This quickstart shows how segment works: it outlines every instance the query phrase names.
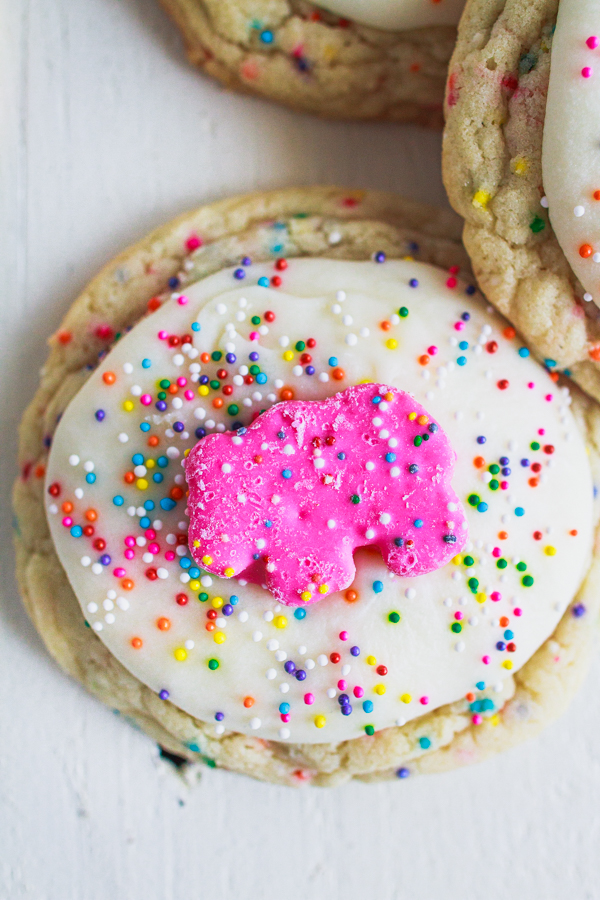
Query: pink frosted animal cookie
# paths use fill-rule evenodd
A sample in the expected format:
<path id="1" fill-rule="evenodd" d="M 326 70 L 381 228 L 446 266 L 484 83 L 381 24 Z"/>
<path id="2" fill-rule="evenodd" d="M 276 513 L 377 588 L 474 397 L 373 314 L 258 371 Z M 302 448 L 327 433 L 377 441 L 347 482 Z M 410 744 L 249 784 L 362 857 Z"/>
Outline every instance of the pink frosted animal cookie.
<path id="1" fill-rule="evenodd" d="M 443 567 L 466 544 L 467 526 L 463 510 L 450 484 L 456 456 L 445 433 L 409 394 L 383 384 L 354 385 L 324 401 L 294 401 L 278 403 L 259 417 L 248 429 L 207 436 L 193 448 L 184 465 L 189 486 L 189 543 L 195 562 L 210 573 L 224 577 L 241 576 L 254 584 L 264 584 L 279 602 L 290 605 L 312 602 L 351 585 L 355 576 L 353 553 L 358 547 L 377 546 L 387 566 L 400 576 L 417 576 Z"/>

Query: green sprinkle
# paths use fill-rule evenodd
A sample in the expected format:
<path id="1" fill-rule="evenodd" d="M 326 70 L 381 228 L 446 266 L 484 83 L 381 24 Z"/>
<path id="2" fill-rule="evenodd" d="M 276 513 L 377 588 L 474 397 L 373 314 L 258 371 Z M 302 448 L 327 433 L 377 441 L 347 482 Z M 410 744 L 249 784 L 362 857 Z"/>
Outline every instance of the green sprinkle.
<path id="1" fill-rule="evenodd" d="M 219 668 L 219 661 L 214 658 L 210 658 L 208 662 L 208 668 L 213 671 Z"/>
<path id="2" fill-rule="evenodd" d="M 496 475 L 500 472 L 500 467 L 496 464 L 491 464 L 488 468 L 488 470 L 491 474 Z"/>
<path id="3" fill-rule="evenodd" d="M 208 600 L 209 596 L 206 592 L 201 592 L 199 595 L 198 599 L 202 602 L 206 602 Z"/>
<path id="4" fill-rule="evenodd" d="M 168 379 L 162 379 L 159 383 L 160 387 L 165 390 L 169 388 L 171 383 Z"/>
<path id="5" fill-rule="evenodd" d="M 165 400 L 167 395 L 166 394 L 164 391 L 160 391 L 157 396 L 159 400 Z"/>
<path id="6" fill-rule="evenodd" d="M 524 587 L 530 587 L 534 584 L 534 580 L 532 576 L 528 575 L 527 575 L 522 578 L 522 583 Z"/>
<path id="7" fill-rule="evenodd" d="M 251 321 L 252 324 L 255 325 L 259 325 L 261 321 L 260 317 L 255 315 L 256 316 L 252 316 Z"/>
<path id="8" fill-rule="evenodd" d="M 357 495 L 355 494 L 351 496 L 351 502 L 354 504 L 359 504 L 361 501 L 361 499 L 359 495 Z"/>
<path id="9" fill-rule="evenodd" d="M 467 583 L 470 590 L 474 593 L 476 592 L 479 586 L 479 583 L 478 579 L 474 578 L 470 578 Z"/>
<path id="10" fill-rule="evenodd" d="M 504 569 L 506 568 L 508 564 L 506 559 L 502 558 L 499 558 L 496 564 L 498 569 Z"/>
<path id="11" fill-rule="evenodd" d="M 405 307 L 401 307 L 398 311 L 398 315 L 403 318 L 406 318 L 409 314 L 409 309 Z"/>
<path id="12" fill-rule="evenodd" d="M 418 446 L 417 447 L 421 446 L 422 442 L 422 437 L 418 435 L 414 438 L 413 444 L 414 442 L 414 446 Z"/>
<path id="13" fill-rule="evenodd" d="M 296 351 L 300 352 L 305 350 L 306 345 L 304 341 L 298 341 L 295 345 L 295 347 Z"/>
<path id="14" fill-rule="evenodd" d="M 481 499 L 477 494 L 471 494 L 468 498 L 468 502 L 472 507 L 476 507 L 479 503 Z"/>
<path id="15" fill-rule="evenodd" d="M 230 404 L 227 409 L 227 411 L 229 415 L 234 416 L 238 414 L 239 410 L 239 408 L 237 404 Z"/>
<path id="16" fill-rule="evenodd" d="M 220 361 L 222 357 L 222 352 L 220 351 L 213 351 L 211 354 L 211 359 L 216 362 Z"/>
<path id="17" fill-rule="evenodd" d="M 255 375 L 259 374 L 260 372 L 260 368 L 258 365 L 254 364 L 254 365 L 250 366 L 249 370 L 250 374 Z"/>
<path id="18" fill-rule="evenodd" d="M 530 449 L 533 451 L 536 451 L 540 449 L 540 445 L 537 441 L 533 441 L 530 445 Z"/>
<path id="19" fill-rule="evenodd" d="M 366 734 L 370 736 L 374 735 L 375 730 L 373 725 L 366 725 L 364 730 Z"/>
<path id="20" fill-rule="evenodd" d="M 396 624 L 400 621 L 401 617 L 399 613 L 395 611 L 389 613 L 388 617 L 388 621 L 391 623 Z"/>
<path id="21" fill-rule="evenodd" d="M 210 382 L 210 386 L 213 390 L 217 390 L 220 386 L 220 382 L 217 380 L 211 380 Z"/>
<path id="22" fill-rule="evenodd" d="M 466 556 L 465 556 L 463 561 L 465 566 L 469 567 L 473 566 L 475 562 L 474 558 L 468 555 Z"/>
<path id="23" fill-rule="evenodd" d="M 520 562 L 516 564 L 516 567 L 518 571 L 522 572 L 526 571 L 527 567 L 527 566 L 524 562 Z"/>
<path id="24" fill-rule="evenodd" d="M 544 230 L 546 223 L 543 219 L 536 215 L 533 220 L 530 224 L 530 228 L 533 233 L 537 234 Z"/>
<path id="25" fill-rule="evenodd" d="M 462 625 L 458 622 L 454 622 L 451 626 L 451 629 L 453 633 L 457 634 L 461 633 L 462 629 Z"/>
<path id="26" fill-rule="evenodd" d="M 495 479 L 492 479 L 489 484 L 489 488 L 493 491 L 497 490 L 499 486 L 499 482 Z"/>

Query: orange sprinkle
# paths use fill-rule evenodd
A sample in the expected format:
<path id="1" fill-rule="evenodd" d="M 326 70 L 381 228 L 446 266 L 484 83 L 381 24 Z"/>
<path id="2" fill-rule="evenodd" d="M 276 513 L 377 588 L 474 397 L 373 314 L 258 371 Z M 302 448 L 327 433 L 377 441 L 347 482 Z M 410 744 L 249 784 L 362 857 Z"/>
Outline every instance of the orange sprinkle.
<path id="1" fill-rule="evenodd" d="M 560 375 L 556 372 L 552 372 L 554 373 L 550 373 L 550 379 L 554 382 L 558 382 L 559 376 Z"/>
<path id="2" fill-rule="evenodd" d="M 44 465 L 42 464 L 41 464 L 35 467 L 35 476 L 38 478 L 43 478 L 45 474 L 46 470 Z"/>
<path id="3" fill-rule="evenodd" d="M 472 692 L 468 692 L 466 695 L 466 700 L 469 702 L 473 702 L 475 699 L 475 694 Z"/>
<path id="4" fill-rule="evenodd" d="M 510 619 L 506 616 L 502 616 L 499 621 L 501 626 L 504 627 L 508 626 Z"/>
<path id="5" fill-rule="evenodd" d="M 176 383 L 172 383 L 167 390 L 168 390 L 168 393 L 172 394 L 176 394 L 178 391 L 178 386 Z"/>
<path id="6" fill-rule="evenodd" d="M 280 396 L 282 401 L 288 401 L 294 399 L 294 391 L 288 387 L 284 387 L 281 391 Z"/>
<path id="7" fill-rule="evenodd" d="M 72 338 L 72 333 L 67 330 L 62 330 L 57 333 L 57 339 L 60 344 L 65 345 L 71 342 Z"/>
<path id="8" fill-rule="evenodd" d="M 222 398 L 218 397 L 214 399 L 213 398 L 212 404 L 214 408 L 219 409 L 223 406 L 224 402 Z"/>
<path id="9" fill-rule="evenodd" d="M 481 468 L 485 467 L 485 460 L 482 456 L 478 456 L 474 458 L 473 463 L 476 468 Z"/>
<path id="10" fill-rule="evenodd" d="M 89 508 L 85 513 L 85 517 L 87 521 L 93 522 L 97 520 L 98 516 L 98 515 L 97 511 L 93 508 Z"/>
<path id="11" fill-rule="evenodd" d="M 568 533 L 572 536 L 576 536 L 578 535 L 578 531 L 577 529 L 573 529 Z"/>
<path id="12" fill-rule="evenodd" d="M 184 493 L 183 488 L 176 486 L 171 489 L 170 493 L 170 497 L 175 500 L 179 500 L 183 497 Z"/>
<path id="13" fill-rule="evenodd" d="M 142 647 L 143 643 L 142 639 L 138 637 L 133 637 L 131 640 L 131 646 L 135 649 L 139 649 Z"/>
<path id="14" fill-rule="evenodd" d="M 62 505 L 62 511 L 67 514 L 72 512 L 74 507 L 73 508 L 73 503 L 69 501 L 65 501 Z"/>
<path id="15" fill-rule="evenodd" d="M 380 328 L 384 331 L 388 331 L 391 329 L 392 325 L 390 321 L 389 320 L 385 320 L 380 323 Z"/>
<path id="16" fill-rule="evenodd" d="M 582 244 L 579 249 L 579 255 L 583 258 L 589 258 L 593 253 L 593 247 L 588 244 Z"/>
<path id="17" fill-rule="evenodd" d="M 340 381 L 345 378 L 345 371 L 341 367 L 337 367 L 332 370 L 332 378 L 335 380 Z"/>
<path id="18" fill-rule="evenodd" d="M 171 625 L 169 618 L 165 617 L 161 617 L 157 620 L 156 624 L 159 630 L 163 631 L 167 631 L 170 629 Z"/>
<path id="19" fill-rule="evenodd" d="M 528 482 L 529 486 L 533 488 L 533 487 L 537 487 L 539 483 L 539 479 L 534 477 L 533 477 L 528 480 Z"/>
<path id="20" fill-rule="evenodd" d="M 102 378 L 105 384 L 110 385 L 114 384 L 116 380 L 116 376 L 114 372 L 110 371 L 104 372 Z"/>
<path id="21" fill-rule="evenodd" d="M 157 436 L 153 435 L 148 438 L 148 445 L 152 447 L 155 447 L 159 445 L 159 439 Z"/>
<path id="22" fill-rule="evenodd" d="M 428 364 L 430 360 L 430 359 L 429 355 L 425 354 L 424 354 L 419 357 L 418 361 L 419 361 L 420 365 L 424 366 Z"/>
<path id="23" fill-rule="evenodd" d="M 506 540 L 508 537 L 508 533 L 505 531 L 500 531 L 498 534 L 499 541 L 500 540 Z"/>
<path id="24" fill-rule="evenodd" d="M 213 621 L 208 621 L 205 626 L 205 629 L 209 632 L 211 632 L 215 630 L 216 627 Z"/>
<path id="25" fill-rule="evenodd" d="M 352 589 L 348 589 L 345 593 L 344 597 L 346 602 L 353 603 L 357 601 L 359 597 L 358 592 Z"/>
<path id="26" fill-rule="evenodd" d="M 133 580 L 128 578 L 126 578 L 121 581 L 121 586 L 122 586 L 124 590 L 131 590 L 134 588 L 135 584 Z"/>
<path id="27" fill-rule="evenodd" d="M 203 352 L 200 357 L 201 361 L 206 364 L 210 361 L 210 354 Z"/>
<path id="28" fill-rule="evenodd" d="M 593 194 L 593 198 L 598 201 L 599 199 L 600 201 L 600 190 L 596 190 Z"/>
<path id="29" fill-rule="evenodd" d="M 597 345 L 588 350 L 590 358 L 596 361 L 600 361 L 600 345 Z"/>
<path id="30" fill-rule="evenodd" d="M 513 339 L 516 335 L 516 330 L 511 326 L 507 326 L 503 331 L 503 336 L 507 339 Z"/>
<path id="31" fill-rule="evenodd" d="M 249 696 L 248 696 L 244 698 L 243 704 L 245 708 L 251 708 L 254 704 L 255 701 L 253 697 Z"/>
<path id="32" fill-rule="evenodd" d="M 158 297 L 154 297 L 150 299 L 147 305 L 148 312 L 156 311 L 161 305 L 161 301 Z"/>
<path id="33" fill-rule="evenodd" d="M 124 482 L 128 484 L 132 484 L 135 480 L 135 476 L 133 472 L 127 472 L 124 476 Z"/>

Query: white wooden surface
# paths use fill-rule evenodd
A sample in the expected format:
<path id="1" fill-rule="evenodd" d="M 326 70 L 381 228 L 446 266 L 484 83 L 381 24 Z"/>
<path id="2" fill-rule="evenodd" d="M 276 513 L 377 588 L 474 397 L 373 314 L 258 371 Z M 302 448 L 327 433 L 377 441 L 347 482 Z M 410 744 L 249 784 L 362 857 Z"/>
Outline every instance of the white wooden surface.
<path id="1" fill-rule="evenodd" d="M 296 791 L 258 784 L 210 769 L 193 792 L 157 757 L 154 746 L 56 670 L 20 607 L 13 580 L 8 492 L 14 473 L 15 429 L 21 410 L 35 386 L 47 335 L 98 266 L 129 242 L 188 206 L 236 192 L 297 183 L 334 182 L 395 189 L 432 202 L 444 202 L 439 172 L 439 136 L 393 126 L 324 123 L 226 93 L 187 67 L 176 32 L 152 0 L 0 0 L 0 129 L 0 247 L 3 294 L 0 306 L 1 537 L 0 622 L 0 900 L 275 900 L 505 900 L 585 900 L 600 897 L 600 789 L 599 662 L 570 713 L 539 740 L 481 766 L 443 776 L 376 786 L 353 785 L 333 791 Z"/>

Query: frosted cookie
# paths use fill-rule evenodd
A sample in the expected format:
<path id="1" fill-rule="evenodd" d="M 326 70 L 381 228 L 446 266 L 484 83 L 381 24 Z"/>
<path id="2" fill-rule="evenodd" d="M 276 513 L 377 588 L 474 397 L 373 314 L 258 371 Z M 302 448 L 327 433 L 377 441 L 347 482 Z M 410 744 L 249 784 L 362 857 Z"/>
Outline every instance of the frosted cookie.
<path id="1" fill-rule="evenodd" d="M 284 783 L 334 783 L 348 778 L 398 777 L 460 765 L 516 742 L 559 713 L 584 672 L 598 604 L 592 485 L 598 459 L 591 440 L 599 421 L 597 405 L 551 377 L 460 273 L 464 258 L 449 217 L 383 195 L 351 194 L 331 189 L 261 195 L 203 208 L 163 228 L 109 266 L 74 305 L 56 336 L 38 393 L 23 422 L 20 477 L 15 493 L 19 577 L 29 612 L 57 660 L 100 697 L 137 722 L 172 753 Z"/>
<path id="2" fill-rule="evenodd" d="M 389 119 L 440 127 L 442 120 L 442 99 L 448 61 L 453 49 L 457 23 L 464 0 L 328 0 L 318 5 L 302 0 L 160 0 L 182 31 L 189 60 L 230 87 L 276 100 L 297 109 L 335 118 Z"/>
<path id="3" fill-rule="evenodd" d="M 450 67 L 446 99 L 446 129 L 444 139 L 444 181 L 454 208 L 465 218 L 464 240 L 480 286 L 490 300 L 519 327 L 553 371 L 567 371 L 591 395 L 600 399 L 600 331 L 598 306 L 600 302 L 600 186 L 594 125 L 598 103 L 600 21 L 597 5 L 589 0 L 541 0 L 535 3 L 498 3 L 493 0 L 469 0 L 461 23 L 457 45 Z"/>

